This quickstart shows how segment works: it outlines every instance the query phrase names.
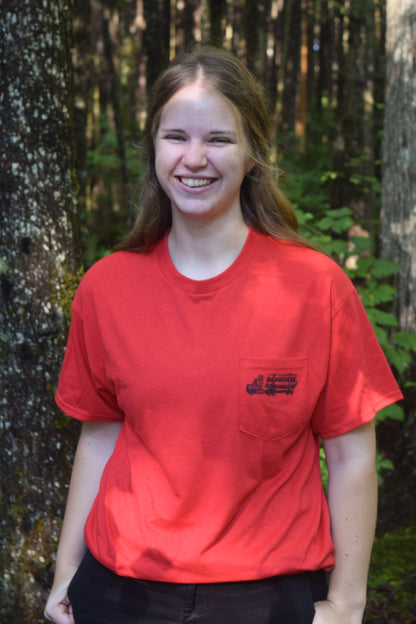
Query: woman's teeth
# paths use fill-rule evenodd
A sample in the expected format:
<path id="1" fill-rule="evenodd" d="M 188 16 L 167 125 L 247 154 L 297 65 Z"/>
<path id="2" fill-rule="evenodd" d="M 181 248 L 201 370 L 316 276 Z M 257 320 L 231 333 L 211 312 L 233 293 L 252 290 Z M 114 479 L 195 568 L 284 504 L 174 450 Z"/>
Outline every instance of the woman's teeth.
<path id="1" fill-rule="evenodd" d="M 181 177 L 180 180 L 182 183 L 189 187 L 199 187 L 206 186 L 212 183 L 214 181 L 211 179 L 203 179 L 187 178 Z"/>

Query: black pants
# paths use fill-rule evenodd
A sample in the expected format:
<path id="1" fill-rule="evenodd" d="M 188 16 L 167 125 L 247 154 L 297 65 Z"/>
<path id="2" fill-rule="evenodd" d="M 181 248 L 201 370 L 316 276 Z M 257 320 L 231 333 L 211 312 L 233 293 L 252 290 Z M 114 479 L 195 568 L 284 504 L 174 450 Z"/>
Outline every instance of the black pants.
<path id="1" fill-rule="evenodd" d="M 314 602 L 326 598 L 326 574 L 322 571 L 304 573 L 292 576 L 280 576 L 252 581 L 200 584 L 182 584 L 147 581 L 118 576 L 99 563 L 91 554 L 87 553 L 68 589 L 76 624 L 311 624 L 314 616 Z"/>

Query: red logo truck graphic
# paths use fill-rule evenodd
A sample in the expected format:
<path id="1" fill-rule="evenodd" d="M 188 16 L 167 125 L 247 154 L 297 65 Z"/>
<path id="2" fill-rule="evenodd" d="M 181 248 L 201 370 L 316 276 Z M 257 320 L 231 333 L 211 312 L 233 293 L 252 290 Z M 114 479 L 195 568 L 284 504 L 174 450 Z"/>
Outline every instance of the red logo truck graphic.
<path id="1" fill-rule="evenodd" d="M 287 394 L 285 395 L 293 394 L 297 383 L 297 375 L 292 373 L 276 374 L 272 373 L 267 375 L 266 381 L 264 381 L 264 375 L 261 374 L 256 377 L 252 383 L 247 384 L 246 391 L 249 395 L 260 394 L 265 394 L 271 396 L 278 394 Z"/>

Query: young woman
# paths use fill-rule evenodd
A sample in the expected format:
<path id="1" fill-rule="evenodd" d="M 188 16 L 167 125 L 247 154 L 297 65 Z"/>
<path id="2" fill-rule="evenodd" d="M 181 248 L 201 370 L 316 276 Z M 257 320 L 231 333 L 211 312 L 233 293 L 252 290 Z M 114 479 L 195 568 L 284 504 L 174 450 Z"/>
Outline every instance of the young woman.
<path id="1" fill-rule="evenodd" d="M 118 251 L 94 265 L 85 276 L 74 300 L 72 324 L 57 393 L 57 404 L 68 414 L 83 421 L 57 557 L 55 581 L 44 614 L 55 624 L 195 623 L 206 624 L 360 624 L 365 603 L 367 574 L 376 516 L 375 411 L 402 398 L 351 282 L 334 262 L 311 248 L 298 237 L 296 216 L 278 186 L 270 160 L 270 125 L 261 87 L 233 55 L 212 48 L 179 57 L 156 83 L 148 117 L 148 167 L 138 222 Z M 318 440 L 323 439 L 329 470 L 328 502 L 321 486 Z"/>

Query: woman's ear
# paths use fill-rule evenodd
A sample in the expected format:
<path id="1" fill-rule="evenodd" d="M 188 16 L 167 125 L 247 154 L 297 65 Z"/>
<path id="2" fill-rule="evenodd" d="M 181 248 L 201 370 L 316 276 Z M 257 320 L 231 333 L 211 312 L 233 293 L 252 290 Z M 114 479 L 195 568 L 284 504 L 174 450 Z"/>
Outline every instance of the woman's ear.
<path id="1" fill-rule="evenodd" d="M 248 174 L 254 167 L 256 163 L 255 162 L 253 159 L 249 157 L 247 161 L 246 167 L 245 169 L 245 173 Z"/>

